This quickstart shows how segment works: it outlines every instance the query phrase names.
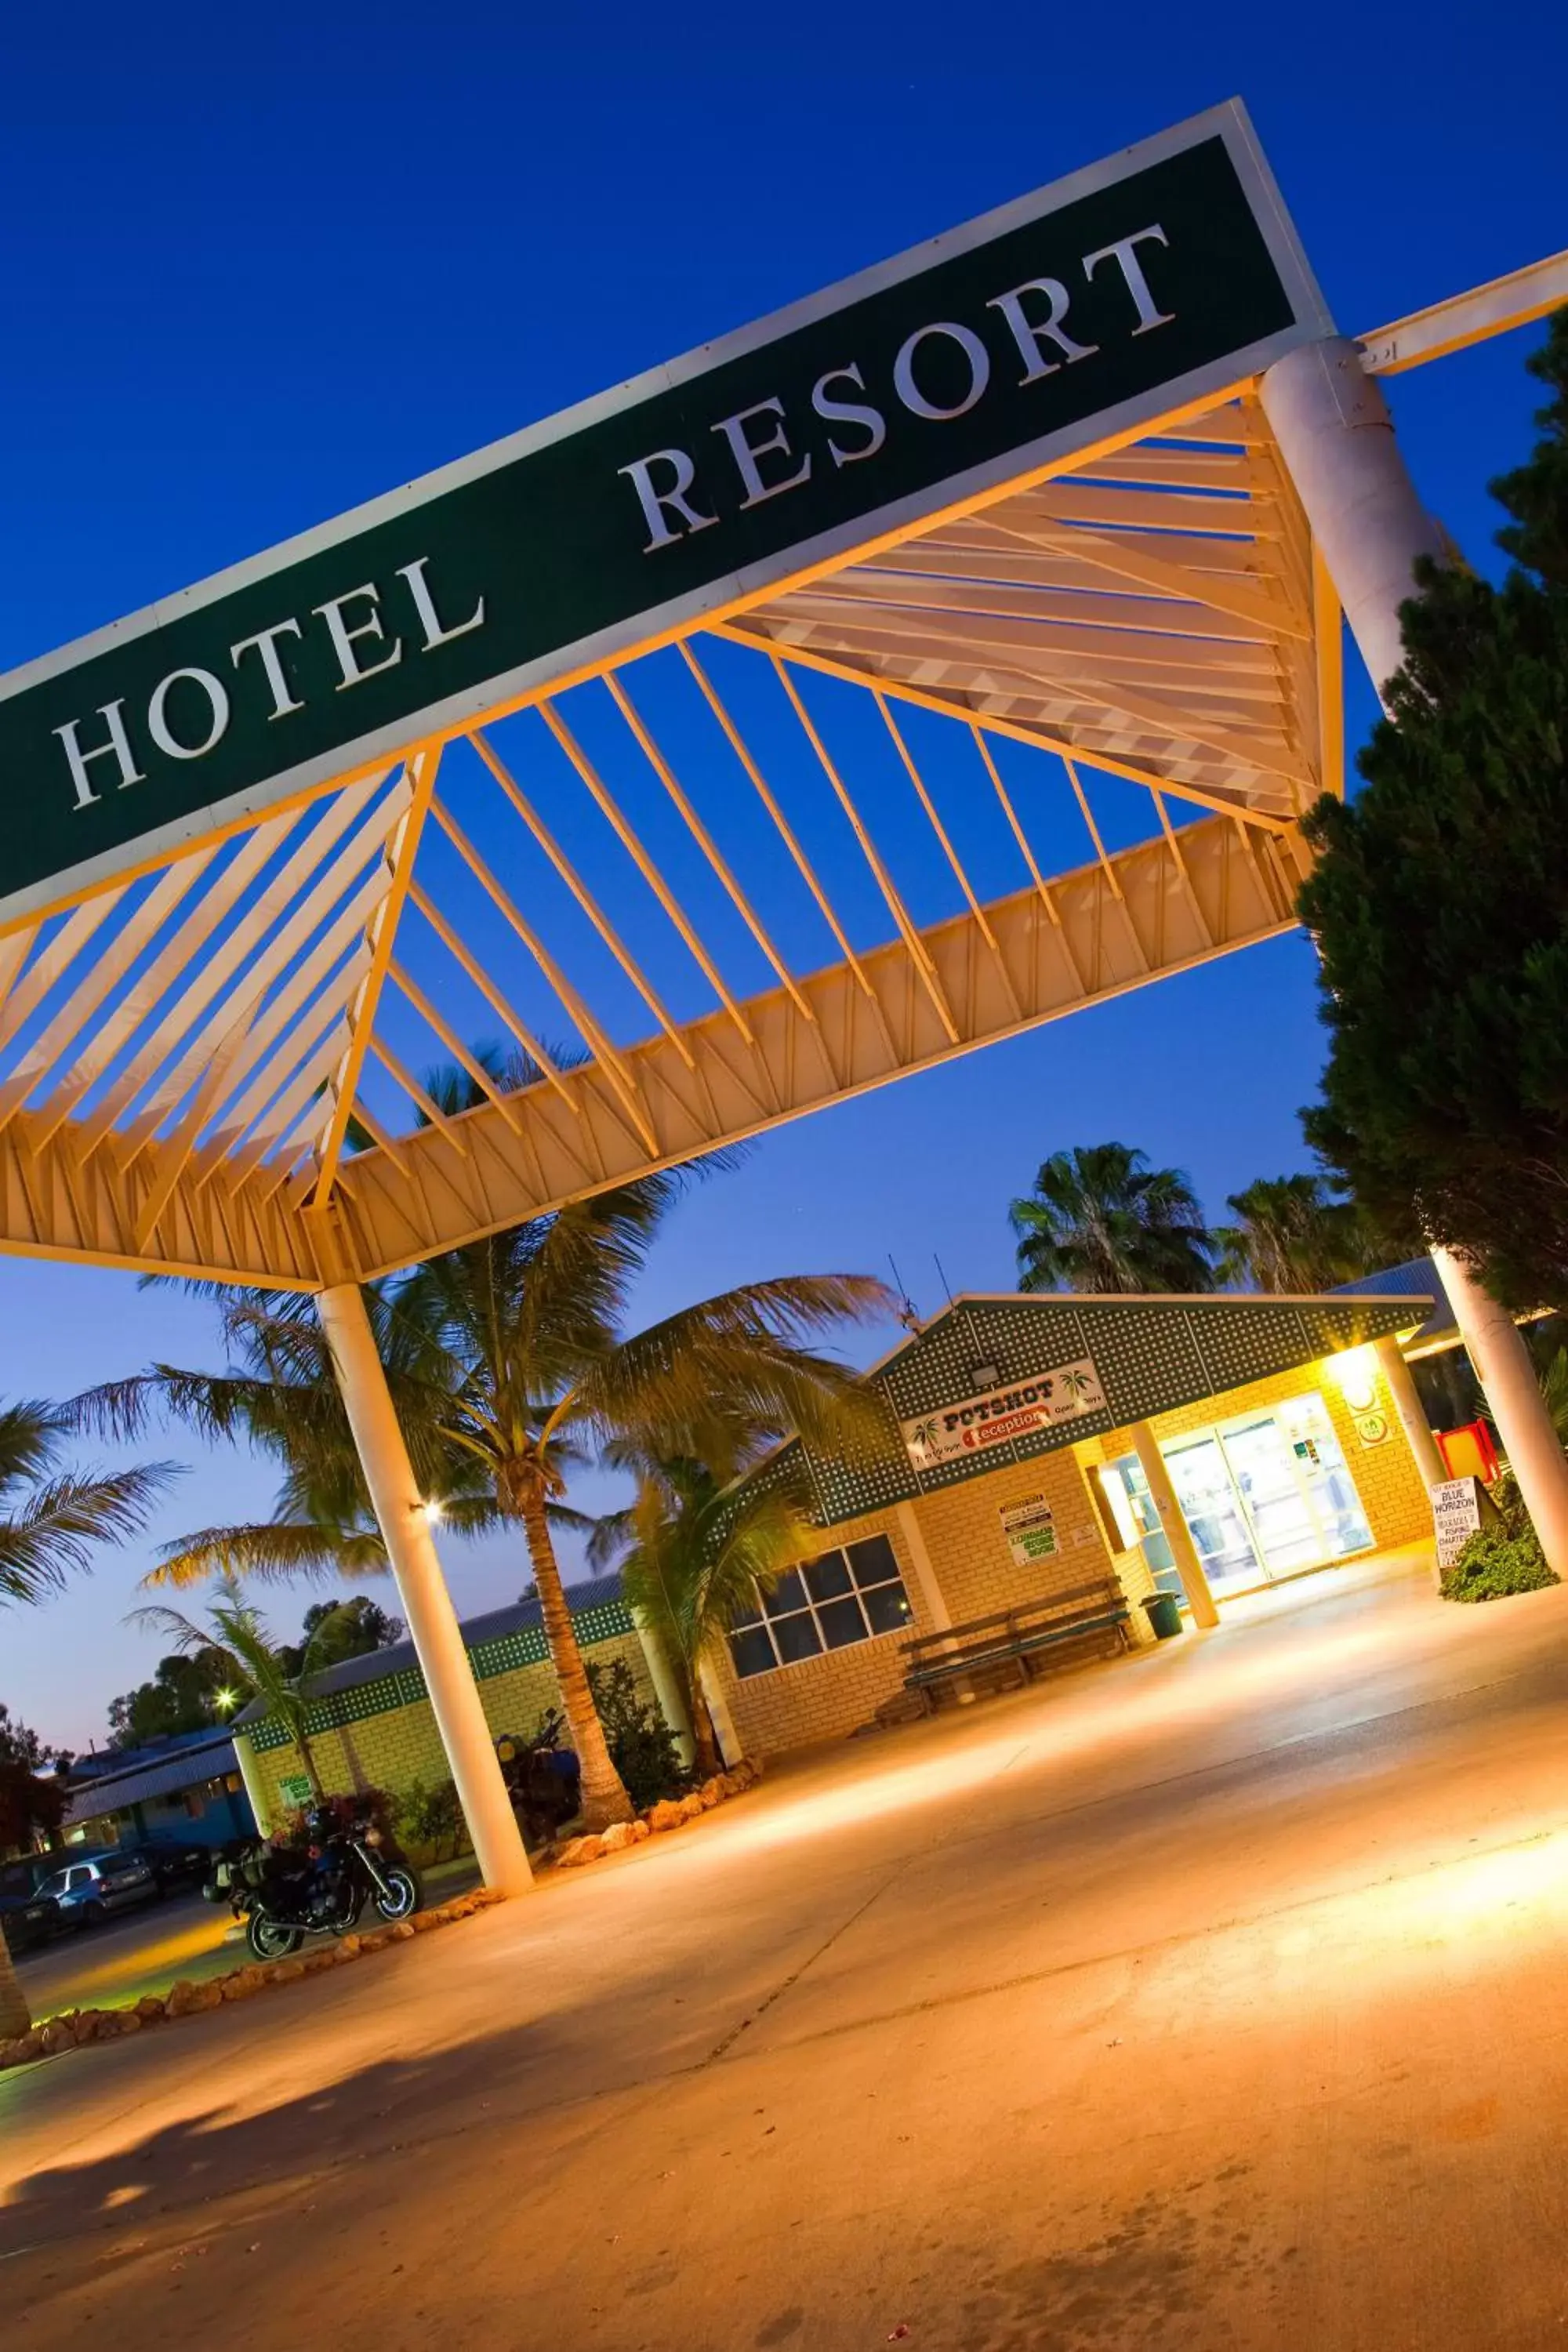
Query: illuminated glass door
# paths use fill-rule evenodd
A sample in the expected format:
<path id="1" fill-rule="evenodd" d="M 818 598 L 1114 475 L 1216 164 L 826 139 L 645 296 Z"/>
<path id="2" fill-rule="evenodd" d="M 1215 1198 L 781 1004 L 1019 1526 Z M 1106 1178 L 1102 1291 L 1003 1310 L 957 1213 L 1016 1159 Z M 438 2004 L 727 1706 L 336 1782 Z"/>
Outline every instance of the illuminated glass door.
<path id="1" fill-rule="evenodd" d="M 1291 1444 L 1275 1414 L 1269 1413 L 1225 1431 L 1221 1444 L 1268 1575 L 1287 1574 L 1317 1564 L 1327 1556 L 1323 1537 L 1298 1470 Z"/>
<path id="2" fill-rule="evenodd" d="M 1163 1450 L 1179 1505 L 1212 1590 L 1219 1591 L 1257 1583 L 1264 1573 L 1250 1528 L 1239 1503 L 1231 1472 L 1216 1437 L 1211 1433 Z"/>

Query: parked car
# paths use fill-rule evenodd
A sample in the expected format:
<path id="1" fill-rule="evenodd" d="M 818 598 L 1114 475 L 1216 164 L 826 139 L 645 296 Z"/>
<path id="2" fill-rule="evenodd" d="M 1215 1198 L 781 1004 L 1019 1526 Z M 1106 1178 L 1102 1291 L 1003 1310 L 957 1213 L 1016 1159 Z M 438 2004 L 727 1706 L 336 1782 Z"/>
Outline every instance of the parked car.
<path id="1" fill-rule="evenodd" d="M 133 1856 L 109 1853 L 87 1858 L 75 1857 L 39 1890 L 57 1904 L 63 1925 L 73 1927 L 98 1925 L 112 1913 L 160 1897 L 155 1874 L 146 1863 Z"/>
<path id="2" fill-rule="evenodd" d="M 121 1845 L 116 1851 L 118 1857 L 140 1860 L 152 1869 L 160 1895 L 184 1888 L 200 1889 L 212 1874 L 216 1851 L 209 1846 L 179 1843 L 170 1840 L 150 1839 L 129 1845 Z"/>
<path id="3" fill-rule="evenodd" d="M 58 1904 L 46 1893 L 0 1892 L 0 1924 L 8 1948 L 14 1957 L 47 1941 L 61 1929 L 63 1923 Z"/>

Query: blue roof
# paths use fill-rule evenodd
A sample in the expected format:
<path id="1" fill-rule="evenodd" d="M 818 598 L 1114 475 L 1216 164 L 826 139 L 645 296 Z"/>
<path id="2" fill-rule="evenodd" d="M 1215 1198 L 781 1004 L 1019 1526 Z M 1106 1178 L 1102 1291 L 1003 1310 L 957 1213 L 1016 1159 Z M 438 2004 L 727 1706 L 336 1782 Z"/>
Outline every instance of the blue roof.
<path id="1" fill-rule="evenodd" d="M 1457 1320 L 1433 1258 L 1424 1255 L 1337 1286 L 1331 1296 L 1410 1296 L 1432 1299 L 1436 1303 L 1408 1345 L 1419 1349 L 1435 1339 L 1458 1333 Z"/>

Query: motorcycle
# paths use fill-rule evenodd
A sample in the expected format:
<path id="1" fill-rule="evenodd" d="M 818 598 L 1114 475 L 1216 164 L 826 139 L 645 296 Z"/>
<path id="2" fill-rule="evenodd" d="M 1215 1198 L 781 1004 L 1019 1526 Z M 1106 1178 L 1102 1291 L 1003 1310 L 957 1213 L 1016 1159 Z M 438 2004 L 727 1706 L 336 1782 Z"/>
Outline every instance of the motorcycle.
<path id="1" fill-rule="evenodd" d="M 329 1805 L 316 1807 L 305 1816 L 305 1844 L 280 1847 L 258 1839 L 226 1847 L 203 1893 L 213 1903 L 227 1901 L 236 1917 L 245 1917 L 248 1948 L 258 1961 L 282 1958 L 297 1951 L 307 1934 L 342 1935 L 354 1928 L 368 1903 L 387 1924 L 405 1920 L 419 1908 L 422 1898 L 418 1877 L 380 1825 L 368 1815 Z"/>
<path id="2" fill-rule="evenodd" d="M 502 1736 L 496 1749 L 511 1807 L 519 1818 L 527 1848 L 533 1850 L 548 1843 L 564 1822 L 575 1817 L 581 1808 L 581 1770 L 575 1753 L 556 1745 L 563 1720 L 552 1712 L 542 1725 L 542 1736 L 527 1745 L 511 1736 Z"/>

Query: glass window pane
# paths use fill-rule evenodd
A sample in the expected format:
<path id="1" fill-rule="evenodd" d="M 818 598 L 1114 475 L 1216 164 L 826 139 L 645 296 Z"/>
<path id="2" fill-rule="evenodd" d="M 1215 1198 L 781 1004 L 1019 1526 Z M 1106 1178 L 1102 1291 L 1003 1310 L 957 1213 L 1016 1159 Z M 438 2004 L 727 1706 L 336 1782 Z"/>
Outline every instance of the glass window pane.
<path id="1" fill-rule="evenodd" d="M 761 1624 L 763 1616 L 760 1600 L 754 1598 L 751 1605 L 738 1606 L 730 1622 L 731 1631 L 735 1631 Z"/>
<path id="2" fill-rule="evenodd" d="M 857 1585 L 862 1590 L 897 1580 L 900 1573 L 896 1556 L 888 1537 L 878 1535 L 851 1545 L 848 1549 L 848 1555 Z"/>
<path id="3" fill-rule="evenodd" d="M 852 1591 L 848 1569 L 842 1552 L 834 1550 L 805 1565 L 804 1572 L 805 1583 L 813 1600 L 819 1602 L 830 1601 Z"/>
<path id="4" fill-rule="evenodd" d="M 792 1570 L 784 1575 L 771 1591 L 763 1596 L 763 1607 L 770 1619 L 801 1611 L 806 1606 L 805 1591 L 799 1571 Z"/>
<path id="5" fill-rule="evenodd" d="M 778 1620 L 771 1629 L 781 1660 L 790 1663 L 818 1654 L 823 1645 L 815 1622 L 808 1613 Z"/>
<path id="6" fill-rule="evenodd" d="M 773 1668 L 777 1663 L 768 1633 L 760 1627 L 731 1635 L 730 1644 L 733 1664 L 738 1678 L 744 1679 Z"/>
<path id="7" fill-rule="evenodd" d="M 818 1610 L 818 1620 L 826 1646 L 833 1650 L 864 1641 L 868 1636 L 861 1603 L 854 1596 L 830 1602 Z"/>
<path id="8" fill-rule="evenodd" d="M 901 1580 L 874 1589 L 864 1595 L 862 1604 L 873 1633 L 883 1633 L 907 1627 L 911 1620 L 912 1612 Z"/>

